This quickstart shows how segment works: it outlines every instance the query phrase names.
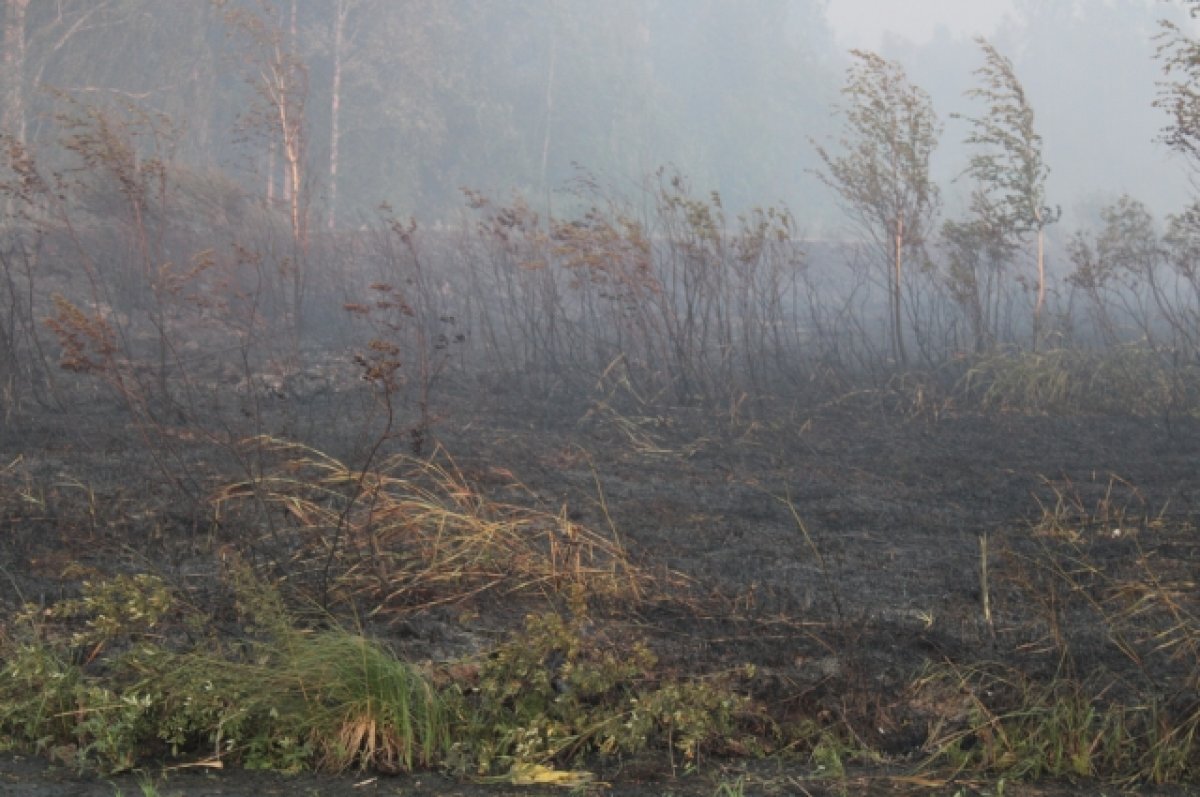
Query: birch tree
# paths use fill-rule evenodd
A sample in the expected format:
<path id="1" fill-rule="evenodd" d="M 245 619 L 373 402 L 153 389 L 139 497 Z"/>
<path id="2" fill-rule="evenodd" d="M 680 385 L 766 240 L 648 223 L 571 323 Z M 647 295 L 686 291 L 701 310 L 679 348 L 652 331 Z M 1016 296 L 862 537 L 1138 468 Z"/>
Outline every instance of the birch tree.
<path id="1" fill-rule="evenodd" d="M 940 204 L 939 190 L 930 178 L 930 158 L 937 145 L 941 127 L 927 92 L 910 83 L 901 65 L 869 52 L 854 49 L 844 88 L 843 129 L 838 141 L 840 153 L 832 153 L 819 144 L 814 146 L 824 167 L 816 175 L 837 192 L 843 209 L 875 253 L 877 263 L 888 276 L 891 347 L 897 364 L 906 364 L 903 316 L 905 268 L 911 252 L 921 251 Z"/>
<path id="2" fill-rule="evenodd" d="M 1168 20 L 1161 20 L 1156 57 L 1162 68 L 1164 79 L 1159 85 L 1159 92 L 1154 105 L 1168 113 L 1168 122 L 1161 132 L 1160 140 L 1173 150 L 1187 158 L 1193 168 L 1200 168 L 1200 41 L 1191 37 L 1177 24 Z M 1200 17 L 1200 0 L 1186 0 L 1192 18 Z"/>
<path id="3" fill-rule="evenodd" d="M 968 91 L 967 96 L 987 104 L 986 114 L 975 118 L 964 117 L 971 128 L 965 142 L 974 149 L 966 171 L 985 193 L 1003 231 L 1018 239 L 1031 235 L 1034 239 L 1036 272 L 1033 317 L 1034 347 L 1040 341 L 1046 290 L 1045 250 L 1045 228 L 1059 219 L 1060 211 L 1046 206 L 1045 183 L 1049 170 L 1042 160 L 1042 140 L 1034 125 L 1034 113 L 1010 60 L 985 39 L 978 37 L 977 42 L 984 53 L 985 64 L 974 72 L 981 85 Z"/>
<path id="4" fill-rule="evenodd" d="M 275 8 L 268 0 L 260 0 L 258 9 L 236 8 L 227 11 L 226 20 L 232 32 L 241 36 L 251 47 L 247 54 L 250 83 L 259 99 L 244 115 L 244 124 L 266 134 L 270 154 L 277 150 L 283 157 L 285 197 L 292 234 L 293 255 L 288 267 L 291 279 L 291 313 L 297 339 L 301 333 L 305 287 L 305 264 L 309 240 L 309 206 L 306 176 L 308 136 L 306 109 L 309 88 L 307 67 L 297 51 L 296 4 L 292 4 L 287 29 Z M 273 175 L 268 173 L 268 186 L 273 185 Z M 268 158 L 268 171 L 274 170 Z"/>
<path id="5" fill-rule="evenodd" d="M 351 13 L 357 6 L 356 0 L 336 0 L 333 7 L 332 74 L 330 92 L 329 186 L 329 205 L 327 213 L 327 225 L 330 230 L 335 229 L 338 210 L 338 202 L 341 134 L 341 116 L 343 69 L 346 57 L 347 43 L 346 27 Z"/>
<path id="6" fill-rule="evenodd" d="M 308 138 L 305 111 L 308 95 L 308 71 L 296 48 L 295 9 L 293 5 L 287 30 L 271 3 L 262 0 L 258 11 L 236 7 L 227 13 L 227 24 L 251 46 L 247 53 L 250 83 L 260 102 L 244 114 L 244 122 L 267 133 L 269 144 L 276 145 L 284 160 L 285 192 L 294 241 L 302 249 L 306 246 L 308 229 L 307 206 L 303 195 Z"/>
<path id="7" fill-rule="evenodd" d="M 29 0 L 6 0 L 3 10 L 3 56 L 0 62 L 0 85 L 2 89 L 3 105 L 0 109 L 0 132 L 11 136 L 21 144 L 25 144 L 26 128 L 24 79 L 26 50 L 25 18 Z"/>

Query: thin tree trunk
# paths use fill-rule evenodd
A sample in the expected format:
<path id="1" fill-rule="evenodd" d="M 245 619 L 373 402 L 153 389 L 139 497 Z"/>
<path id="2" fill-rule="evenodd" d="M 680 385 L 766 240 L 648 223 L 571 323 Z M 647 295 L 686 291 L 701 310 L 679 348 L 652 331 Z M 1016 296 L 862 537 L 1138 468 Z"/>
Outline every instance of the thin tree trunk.
<path id="1" fill-rule="evenodd" d="M 268 142 L 267 153 L 266 180 L 266 203 L 269 209 L 274 206 L 275 196 L 275 162 L 276 144 L 273 138 Z"/>
<path id="2" fill-rule="evenodd" d="M 1041 213 L 1039 210 L 1035 215 L 1038 225 L 1036 241 L 1037 279 L 1037 293 L 1034 312 L 1034 336 L 1033 345 L 1035 352 L 1039 345 L 1042 334 L 1042 325 L 1045 296 L 1044 232 Z"/>
<path id="3" fill-rule="evenodd" d="M 290 48 L 292 52 L 296 52 L 298 48 L 298 4 L 297 0 L 292 0 L 290 11 Z"/>
<path id="4" fill-rule="evenodd" d="M 7 0 L 4 10 L 3 45 L 4 50 L 0 81 L 0 133 L 11 136 L 23 147 L 26 142 L 25 86 L 26 52 L 25 16 L 29 0 Z M 6 216 L 11 216 L 15 199 L 11 192 L 6 196 L 3 208 Z"/>
<path id="5" fill-rule="evenodd" d="M 286 144 L 284 150 L 287 163 L 287 183 L 291 223 L 295 241 L 301 250 L 307 250 L 307 231 L 302 207 L 300 186 L 301 182 L 301 149 L 299 140 L 294 139 Z"/>
<path id="6" fill-rule="evenodd" d="M 301 159 L 303 155 L 303 121 L 294 116 L 303 113 L 302 106 L 293 106 L 293 100 L 299 87 L 293 84 L 290 66 L 285 60 L 280 59 L 281 73 L 280 113 L 283 133 L 284 155 L 287 160 L 291 222 L 295 244 L 292 262 L 294 327 L 293 345 L 299 347 L 303 329 L 304 260 L 307 253 L 307 221 L 302 217 L 301 178 Z M 289 55 L 294 55 L 298 50 L 298 0 L 291 0 Z"/>
<path id="7" fill-rule="evenodd" d="M 903 338 L 902 309 L 902 282 L 903 260 L 904 222 L 902 217 L 896 219 L 895 240 L 895 258 L 893 278 L 892 306 L 894 345 L 894 351 L 898 365 L 904 366 L 907 361 Z"/>
<path id="8" fill-rule="evenodd" d="M 337 215 L 340 127 L 341 90 L 345 27 L 350 7 L 347 0 L 337 0 L 334 23 L 333 68 L 331 95 L 331 115 L 329 177 L 329 203 L 327 225 L 331 231 L 335 228 Z"/>
<path id="9" fill-rule="evenodd" d="M 279 141 L 285 169 L 284 190 L 288 205 L 293 238 L 292 287 L 292 306 L 294 330 L 293 344 L 298 347 L 302 331 L 303 305 L 305 282 L 305 261 L 308 249 L 307 209 L 303 197 L 303 163 L 305 150 L 304 107 L 307 87 L 302 65 L 293 60 L 298 49 L 298 0 L 292 0 L 290 7 L 290 20 L 287 49 L 276 39 L 269 75 L 269 91 L 274 103 L 279 125 Z"/>
<path id="10" fill-rule="evenodd" d="M 19 143 L 24 144 L 26 137 L 26 125 L 24 95 L 24 81 L 26 48 L 25 15 L 30 0 L 7 0 L 4 11 L 3 54 L 3 107 L 0 111 L 0 131 L 13 136 Z"/>

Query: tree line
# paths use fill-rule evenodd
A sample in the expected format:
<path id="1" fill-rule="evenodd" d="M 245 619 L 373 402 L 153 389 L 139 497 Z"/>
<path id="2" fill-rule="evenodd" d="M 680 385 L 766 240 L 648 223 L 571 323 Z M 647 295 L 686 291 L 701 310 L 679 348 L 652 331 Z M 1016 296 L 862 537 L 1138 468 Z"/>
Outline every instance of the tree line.
<path id="1" fill-rule="evenodd" d="M 462 186 L 520 192 L 545 198 L 571 176 L 574 163 L 624 178 L 672 161 L 746 204 L 795 149 L 786 131 L 822 115 L 823 87 L 829 85 L 832 40 L 817 0 L 764 0 L 751 13 L 725 0 L 615 0 L 601 4 L 580 0 L 445 0 L 75 0 L 48 3 L 8 0 L 3 3 L 2 126 L 19 140 L 49 150 L 56 138 L 55 120 L 67 100 L 116 107 L 129 103 L 170 120 L 177 134 L 173 157 L 199 171 L 219 169 L 286 206 L 293 182 L 313 184 L 312 216 L 323 224 L 357 225 L 382 201 L 423 218 L 441 217 L 460 205 Z M 732 150 L 752 145 L 757 158 L 733 163 Z M 753 116 L 766 110 L 785 124 L 763 127 Z"/>
<path id="2" fill-rule="evenodd" d="M 1048 244 L 1046 232 L 1061 220 L 1034 106 L 1012 60 L 992 41 L 979 39 L 964 107 L 959 178 L 969 201 L 947 213 L 932 165 L 944 132 L 932 99 L 897 60 L 863 50 L 851 52 L 840 96 L 773 81 L 770 41 L 784 38 L 796 60 L 793 74 L 825 86 L 820 30 L 801 47 L 797 8 L 820 18 L 819 3 L 766 2 L 750 16 L 730 2 L 576 2 L 404 2 L 279 0 L 31 2 L 7 0 L 4 21 L 4 235 L 0 239 L 1 347 L 5 380 L 53 393 L 55 365 L 110 375 L 125 395 L 140 373 L 129 364 L 151 358 L 158 381 L 134 392 L 179 398 L 166 375 L 186 371 L 177 337 L 210 323 L 214 349 L 276 344 L 288 368 L 301 368 L 310 331 L 344 331 L 343 304 L 379 326 L 384 353 L 405 354 L 422 398 L 442 374 L 491 369 L 518 376 L 547 395 L 566 378 L 590 389 L 597 373 L 619 374 L 641 394 L 737 406 L 741 398 L 806 384 L 817 374 L 884 374 L 909 366 L 937 367 L 998 350 L 1129 344 L 1190 364 L 1200 351 L 1200 209 L 1194 201 L 1159 225 L 1146 205 L 1126 195 L 1100 209 L 1097 225 Z M 750 146 L 766 171 L 779 169 L 774 152 L 833 190 L 853 240 L 818 241 L 786 206 L 745 204 L 758 180 L 722 178 L 721 147 Z M 1166 22 L 1158 37 L 1164 145 L 1196 163 L 1200 47 L 1179 24 Z M 700 127 L 713 150 L 679 152 L 679 167 L 639 168 L 660 153 L 624 145 L 674 142 L 675 127 Z M 836 110 L 826 136 L 797 116 L 793 131 L 811 131 L 809 141 L 774 141 L 759 120 L 773 112 L 830 118 L 828 99 Z M 741 53 L 728 72 L 705 71 L 691 56 L 696 42 Z M 404 200 L 382 205 L 365 187 L 365 172 L 399 190 Z M 453 207 L 458 218 L 428 235 L 421 208 L 436 220 Z M 601 175 L 569 160 L 578 153 L 595 155 Z M 684 88 L 706 101 L 671 105 Z M 581 85 L 601 93 L 602 103 L 577 95 Z M 239 380 L 256 380 L 246 355 Z M 714 183 L 734 186 L 733 192 L 699 190 Z M 136 78 L 116 73 L 137 63 Z"/>
<path id="3" fill-rule="evenodd" d="M 920 312 L 921 290 L 943 290 L 957 306 L 972 350 L 978 354 L 1002 344 L 1020 343 L 1035 351 L 1052 337 L 1080 343 L 1148 343 L 1152 348 L 1196 354 L 1199 287 L 1193 249 L 1200 209 L 1197 199 L 1169 218 L 1162 234 L 1145 204 L 1126 194 L 1100 210 L 1100 229 L 1075 231 L 1064 247 L 1067 261 L 1057 319 L 1047 319 L 1046 229 L 1062 217 L 1061 207 L 1048 204 L 1046 184 L 1049 173 L 1033 107 L 1011 60 L 986 39 L 977 38 L 982 63 L 972 73 L 977 83 L 965 93 L 977 110 L 952 116 L 965 121 L 967 161 L 958 178 L 968 186 L 969 201 L 957 215 L 941 219 L 940 188 L 931 176 L 931 160 L 943 128 L 928 94 L 909 80 L 902 65 L 871 52 L 853 50 L 838 108 L 843 127 L 834 144 L 813 143 L 822 163 L 815 174 L 836 193 L 879 282 L 886 286 L 889 346 L 894 363 L 907 365 L 909 341 L 921 346 L 930 338 L 935 319 Z M 1155 105 L 1168 113 L 1159 141 L 1185 159 L 1190 170 L 1200 165 L 1200 44 L 1174 21 L 1162 20 L 1157 38 L 1157 58 L 1163 73 Z M 1071 309 L 1078 293 L 1093 312 L 1081 329 Z M 1024 336 L 1014 328 L 1013 316 L 1028 323 Z M 1200 5 L 1189 0 L 1192 16 L 1200 15 Z"/>

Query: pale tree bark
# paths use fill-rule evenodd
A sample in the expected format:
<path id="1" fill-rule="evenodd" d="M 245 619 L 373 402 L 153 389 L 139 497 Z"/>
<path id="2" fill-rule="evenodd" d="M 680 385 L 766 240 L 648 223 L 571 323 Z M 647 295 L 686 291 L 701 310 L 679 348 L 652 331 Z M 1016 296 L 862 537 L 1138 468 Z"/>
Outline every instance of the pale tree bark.
<path id="1" fill-rule="evenodd" d="M 1046 287 L 1044 253 L 1044 230 L 1045 226 L 1042 209 L 1038 208 L 1034 214 L 1036 222 L 1036 261 L 1037 277 L 1036 296 L 1033 321 L 1034 327 L 1033 346 L 1036 351 L 1041 342 L 1043 313 L 1045 299 Z"/>
<path id="2" fill-rule="evenodd" d="M 305 119 L 308 84 L 307 69 L 297 54 L 297 4 L 293 0 L 290 19 L 270 18 L 271 4 L 263 2 L 261 15 L 245 9 L 233 9 L 226 14 L 227 24 L 247 37 L 256 51 L 250 58 L 253 70 L 249 79 L 259 95 L 259 101 L 250 114 L 251 123 L 267 136 L 269 156 L 278 155 L 283 172 L 283 197 L 287 206 L 292 236 L 293 252 L 287 267 L 291 280 L 291 311 L 295 334 L 293 342 L 298 343 L 302 329 L 304 296 L 306 288 L 306 262 L 309 244 L 308 206 L 304 178 L 306 159 L 307 133 Z M 268 163 L 268 193 L 273 191 L 275 167 Z"/>
<path id="3" fill-rule="evenodd" d="M 283 184 L 284 198 L 291 203 L 298 190 L 291 158 L 287 156 L 287 144 L 286 119 L 283 123 L 284 129 L 285 171 L 283 177 Z M 295 53 L 297 48 L 297 0 L 292 0 L 290 8 L 289 41 L 287 50 L 291 53 Z M 275 64 L 281 64 L 287 56 L 276 47 Z M 289 91 L 288 87 L 280 83 L 280 98 L 284 97 Z M 294 206 L 292 212 L 294 231 L 296 218 Z"/>
<path id="4" fill-rule="evenodd" d="M 292 310 L 297 344 L 301 335 L 305 286 L 305 261 L 308 250 L 308 218 L 303 193 L 303 170 L 306 142 L 304 116 L 304 100 L 306 89 L 303 83 L 304 74 L 276 42 L 271 63 L 265 64 L 262 75 L 265 91 L 273 107 L 278 127 L 278 147 L 284 169 L 284 188 L 293 238 L 294 254 L 290 268 L 292 280 Z"/>
<path id="5" fill-rule="evenodd" d="M 904 222 L 903 217 L 898 217 L 895 222 L 894 250 L 895 256 L 892 292 L 892 314 L 894 326 L 894 354 L 898 364 L 902 366 L 906 364 L 907 358 L 903 337 L 902 308 L 903 245 L 904 241 Z"/>
<path id="6" fill-rule="evenodd" d="M 327 225 L 330 230 L 335 229 L 338 209 L 338 184 L 340 145 L 340 120 L 342 73 L 344 57 L 346 24 L 352 5 L 348 0 L 337 0 L 334 11 L 333 69 L 331 91 L 331 116 L 329 170 L 329 203 Z"/>
<path id="7" fill-rule="evenodd" d="M 3 49 L 3 107 L 0 111 L 0 131 L 12 136 L 21 144 L 25 144 L 26 128 L 24 78 L 26 67 L 26 47 L 25 16 L 30 0 L 6 0 L 4 11 Z"/>
<path id="8" fill-rule="evenodd" d="M 303 156 L 305 145 L 302 120 L 296 117 L 303 112 L 284 101 L 279 101 L 276 106 L 281 133 L 281 154 L 284 160 L 285 174 L 285 196 L 288 202 L 292 230 L 295 241 L 303 251 L 307 248 L 307 227 L 300 188 L 302 184 Z M 274 83 L 276 90 L 285 91 L 284 83 Z"/>
<path id="9" fill-rule="evenodd" d="M 307 93 L 307 85 L 301 86 L 296 85 L 297 79 L 308 80 L 303 66 L 289 71 L 288 103 L 289 110 L 295 118 L 282 119 L 284 132 L 285 154 L 288 162 L 291 185 L 290 203 L 293 229 L 303 251 L 307 254 L 308 240 L 308 229 L 306 209 L 302 207 L 302 188 L 301 179 L 303 166 L 302 161 L 306 144 L 303 106 Z M 298 27 L 298 0 L 292 0 L 290 12 L 290 50 L 289 59 L 294 59 L 299 48 Z"/>
<path id="10" fill-rule="evenodd" d="M 1042 159 L 1042 140 L 1034 125 L 1034 112 L 1009 60 L 984 38 L 976 38 L 985 56 L 985 64 L 974 72 L 981 80 L 981 87 L 969 89 L 966 96 L 984 100 L 988 106 L 987 113 L 977 118 L 964 117 L 973 129 L 964 142 L 978 148 L 971 158 L 967 171 L 992 194 L 1006 235 L 1013 240 L 1027 240 L 1026 236 L 1033 233 L 1036 245 L 1036 280 L 1032 322 L 1032 346 L 1036 351 L 1044 334 L 1044 310 L 1046 290 L 1044 228 L 1059 219 L 1061 212 L 1053 211 L 1045 205 L 1045 182 L 1049 171 Z"/>
<path id="11" fill-rule="evenodd" d="M 287 202 L 294 240 L 300 250 L 306 250 L 308 234 L 306 212 L 303 199 L 303 173 L 306 144 L 305 113 L 305 102 L 307 94 L 307 75 L 304 67 L 291 52 L 286 51 L 278 37 L 272 37 L 267 43 L 267 56 L 259 66 L 259 87 L 267 103 L 275 134 L 268 150 L 269 156 L 277 150 L 282 161 L 283 173 L 283 198 Z"/>
<path id="12" fill-rule="evenodd" d="M 267 142 L 266 187 L 266 204 L 268 208 L 274 207 L 275 201 L 276 163 L 276 144 L 273 138 Z"/>

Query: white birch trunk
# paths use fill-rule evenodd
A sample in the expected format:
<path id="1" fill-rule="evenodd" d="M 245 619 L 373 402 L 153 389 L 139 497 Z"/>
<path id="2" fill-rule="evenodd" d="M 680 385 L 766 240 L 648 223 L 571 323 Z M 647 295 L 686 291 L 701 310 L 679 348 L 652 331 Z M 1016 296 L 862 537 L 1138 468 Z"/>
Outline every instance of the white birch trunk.
<path id="1" fill-rule="evenodd" d="M 334 23 L 333 66 L 331 93 L 331 113 L 329 175 L 329 203 L 327 225 L 331 231 L 335 229 L 338 209 L 338 190 L 341 90 L 345 27 L 350 8 L 349 0 L 337 0 Z"/>

